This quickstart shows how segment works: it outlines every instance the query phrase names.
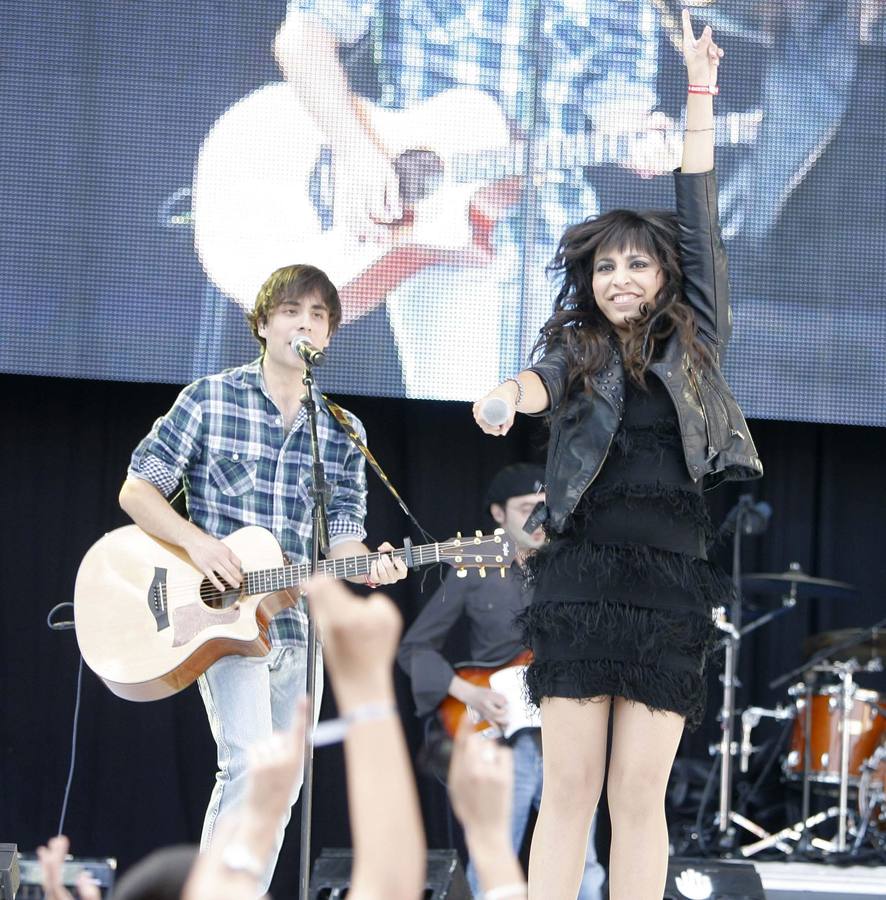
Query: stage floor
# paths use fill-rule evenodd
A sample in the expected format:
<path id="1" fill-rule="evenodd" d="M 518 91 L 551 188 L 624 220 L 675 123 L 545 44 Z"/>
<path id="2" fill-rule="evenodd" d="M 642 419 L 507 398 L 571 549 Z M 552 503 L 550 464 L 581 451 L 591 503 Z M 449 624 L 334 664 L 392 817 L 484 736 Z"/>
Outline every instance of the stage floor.
<path id="1" fill-rule="evenodd" d="M 793 900 L 812 895 L 818 900 L 828 900 L 847 897 L 853 900 L 861 900 L 886 896 L 886 866 L 840 866 L 806 862 L 773 862 L 754 862 L 766 893 L 767 900 Z"/>

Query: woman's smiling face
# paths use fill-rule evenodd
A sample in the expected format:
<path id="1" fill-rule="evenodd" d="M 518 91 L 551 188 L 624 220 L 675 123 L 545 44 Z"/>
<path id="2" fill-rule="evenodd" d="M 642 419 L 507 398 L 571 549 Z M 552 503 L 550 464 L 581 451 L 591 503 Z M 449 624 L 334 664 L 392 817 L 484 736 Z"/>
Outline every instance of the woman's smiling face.
<path id="1" fill-rule="evenodd" d="M 631 321 L 639 317 L 642 306 L 652 309 L 665 280 L 664 272 L 656 259 L 629 247 L 621 251 L 611 248 L 598 251 L 594 261 L 592 286 L 596 305 L 617 330 L 627 330 Z"/>

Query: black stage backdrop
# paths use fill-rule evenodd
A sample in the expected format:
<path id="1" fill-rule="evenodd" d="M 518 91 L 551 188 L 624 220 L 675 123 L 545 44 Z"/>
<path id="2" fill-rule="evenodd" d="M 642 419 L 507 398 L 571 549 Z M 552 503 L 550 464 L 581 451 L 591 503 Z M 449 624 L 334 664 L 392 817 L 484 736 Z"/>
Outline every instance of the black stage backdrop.
<path id="1" fill-rule="evenodd" d="M 5 479 L 2 571 L 6 580 L 0 641 L 2 765 L 0 769 L 0 839 L 30 850 L 56 831 L 67 773 L 79 662 L 73 632 L 50 632 L 44 621 L 53 605 L 70 599 L 79 559 L 102 532 L 126 522 L 115 500 L 132 447 L 173 400 L 178 389 L 168 385 L 73 381 L 2 375 L 4 422 L 0 467 Z M 714 520 L 719 522 L 743 489 L 771 503 L 775 510 L 769 534 L 746 545 L 746 571 L 780 571 L 795 559 L 810 573 L 857 583 L 861 599 L 851 602 L 808 601 L 751 637 L 742 650 L 743 702 L 769 706 L 787 695 L 767 689 L 768 680 L 801 663 L 803 637 L 827 629 L 868 624 L 885 613 L 886 561 L 883 538 L 885 429 L 769 421 L 752 423 L 767 477 L 751 485 L 730 485 L 709 495 Z M 117 856 L 122 869 L 157 846 L 197 841 L 214 771 L 214 748 L 195 687 L 160 703 L 136 704 L 116 699 L 88 670 L 84 672 L 75 776 L 65 827 L 77 854 Z M 486 482 L 501 464 L 523 458 L 543 458 L 544 432 L 540 423 L 523 419 L 507 441 L 485 438 L 473 425 L 467 404 L 346 397 L 340 399 L 366 423 L 372 448 L 423 524 L 438 538 L 490 525 L 477 506 Z M 314 848 L 349 844 L 341 750 L 324 748 L 317 754 Z M 369 542 L 398 541 L 408 530 L 403 515 L 370 472 Z M 420 784 L 430 846 L 451 844 L 444 794 L 438 783 L 422 778 Z M 279 898 L 295 896 L 298 848 L 296 809 L 274 887 Z M 700 732 L 683 740 L 682 755 L 701 757 L 716 736 L 717 682 L 712 674 L 707 718 Z M 421 601 L 420 576 L 415 574 L 392 591 L 408 624 Z M 412 750 L 421 743 L 421 724 L 415 720 L 407 683 L 398 673 L 398 692 Z M 328 691 L 322 715 L 335 714 Z"/>

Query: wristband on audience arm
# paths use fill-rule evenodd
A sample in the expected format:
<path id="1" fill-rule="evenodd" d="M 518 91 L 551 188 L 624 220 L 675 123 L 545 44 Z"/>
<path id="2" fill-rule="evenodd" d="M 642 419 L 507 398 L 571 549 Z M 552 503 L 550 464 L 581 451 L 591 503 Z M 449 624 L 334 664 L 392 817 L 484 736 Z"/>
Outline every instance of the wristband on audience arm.
<path id="1" fill-rule="evenodd" d="M 527 885 L 521 882 L 494 888 L 482 893 L 482 900 L 513 900 L 513 898 L 523 898 L 527 897 Z"/>
<path id="2" fill-rule="evenodd" d="M 367 703 L 355 708 L 345 715 L 338 718 L 321 722 L 313 729 L 312 742 L 314 746 L 326 746 L 343 741 L 352 726 L 364 722 L 377 721 L 396 716 L 398 711 L 396 705 L 391 703 Z"/>
<path id="3" fill-rule="evenodd" d="M 245 874 L 257 880 L 261 880 L 264 875 L 264 867 L 255 854 L 245 845 L 238 843 L 232 843 L 225 846 L 221 855 L 221 863 L 228 871 Z"/>

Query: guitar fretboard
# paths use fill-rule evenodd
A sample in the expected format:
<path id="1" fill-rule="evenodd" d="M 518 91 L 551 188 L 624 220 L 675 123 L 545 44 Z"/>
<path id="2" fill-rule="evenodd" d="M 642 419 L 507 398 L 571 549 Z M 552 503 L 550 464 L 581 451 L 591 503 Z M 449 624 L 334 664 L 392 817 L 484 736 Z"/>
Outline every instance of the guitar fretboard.
<path id="1" fill-rule="evenodd" d="M 527 167 L 536 172 L 566 171 L 590 166 L 623 162 L 629 155 L 630 149 L 637 139 L 637 134 L 590 133 L 583 132 L 573 135 L 563 135 L 558 138 L 546 138 L 533 145 L 533 158 Z M 492 181 L 512 176 L 526 175 L 525 143 L 519 141 L 512 146 L 455 154 L 450 161 L 450 176 L 455 182 Z M 733 146 L 753 143 L 757 138 L 762 121 L 762 111 L 734 112 L 714 117 L 714 141 L 717 146 Z M 682 129 L 676 128 L 668 136 L 670 141 L 682 141 Z"/>
<path id="2" fill-rule="evenodd" d="M 268 593 L 297 586 L 310 578 L 311 568 L 309 563 L 299 564 L 245 572 L 245 592 L 250 595 Z M 377 552 L 364 555 L 335 559 L 319 560 L 318 572 L 338 578 L 347 578 L 369 574 L 373 563 L 383 554 Z M 425 545 L 411 547 L 411 559 L 413 567 L 441 562 L 439 542 Z M 410 560 L 406 549 L 401 548 L 386 554 L 401 559 Z"/>

